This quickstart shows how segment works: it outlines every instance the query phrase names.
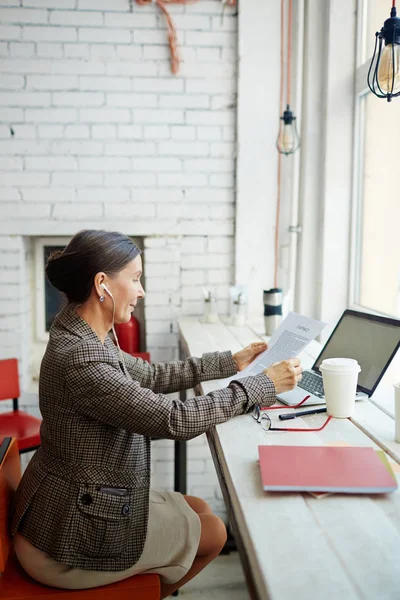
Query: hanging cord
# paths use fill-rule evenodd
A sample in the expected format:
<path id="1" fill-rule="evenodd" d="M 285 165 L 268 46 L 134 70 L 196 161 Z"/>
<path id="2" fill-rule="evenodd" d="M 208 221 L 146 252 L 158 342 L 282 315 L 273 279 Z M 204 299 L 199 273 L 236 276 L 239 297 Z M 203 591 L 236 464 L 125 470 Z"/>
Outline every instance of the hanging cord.
<path id="1" fill-rule="evenodd" d="M 276 211 L 275 234 L 275 250 L 274 273 L 274 288 L 278 288 L 279 253 L 279 233 L 280 219 L 281 197 L 281 183 L 282 161 L 282 154 L 278 151 L 277 180 L 277 198 Z M 281 24 L 280 31 L 281 39 L 280 62 L 280 86 L 279 109 L 279 115 L 284 109 L 283 103 L 284 91 L 284 32 L 285 0 L 281 0 Z M 289 0 L 288 18 L 287 49 L 287 85 L 286 90 L 287 100 L 286 104 L 290 106 L 291 82 L 291 41 L 292 19 L 292 0 Z"/>
<path id="2" fill-rule="evenodd" d="M 168 28 L 168 40 L 171 52 L 171 70 L 173 74 L 177 74 L 179 71 L 180 59 L 178 51 L 177 35 L 174 23 L 167 9 L 167 4 L 181 4 L 179 5 L 193 4 L 199 0 L 136 0 L 136 4 L 143 6 L 153 3 L 157 4 L 160 9 L 163 13 L 166 19 Z M 234 7 L 238 0 L 221 0 L 224 6 Z"/>

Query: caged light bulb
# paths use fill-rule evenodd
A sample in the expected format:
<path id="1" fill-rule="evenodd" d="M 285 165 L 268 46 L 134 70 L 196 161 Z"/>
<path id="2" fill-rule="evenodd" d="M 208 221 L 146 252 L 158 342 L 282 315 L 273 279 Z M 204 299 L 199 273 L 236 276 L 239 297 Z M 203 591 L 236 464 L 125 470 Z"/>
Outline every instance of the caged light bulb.
<path id="1" fill-rule="evenodd" d="M 384 49 L 381 56 L 377 77 L 379 86 L 384 94 L 394 94 L 400 91 L 400 44 L 387 44 Z"/>

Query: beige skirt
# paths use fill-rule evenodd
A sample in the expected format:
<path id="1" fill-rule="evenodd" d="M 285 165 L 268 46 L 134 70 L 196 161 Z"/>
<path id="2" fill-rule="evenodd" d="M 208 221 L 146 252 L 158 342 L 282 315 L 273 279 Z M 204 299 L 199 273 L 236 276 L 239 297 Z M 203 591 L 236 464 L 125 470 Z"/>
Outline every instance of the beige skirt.
<path id="1" fill-rule="evenodd" d="M 191 567 L 199 546 L 201 526 L 199 517 L 191 508 L 179 492 L 159 492 L 151 489 L 150 495 L 148 531 L 142 555 L 137 563 L 128 569 L 116 572 L 83 570 L 68 566 L 53 559 L 46 553 L 33 546 L 25 537 L 18 533 L 14 537 L 15 552 L 22 567 L 33 579 L 45 585 L 67 589 L 85 589 L 114 583 L 140 573 L 158 573 L 164 583 L 174 583 L 182 578 Z"/>

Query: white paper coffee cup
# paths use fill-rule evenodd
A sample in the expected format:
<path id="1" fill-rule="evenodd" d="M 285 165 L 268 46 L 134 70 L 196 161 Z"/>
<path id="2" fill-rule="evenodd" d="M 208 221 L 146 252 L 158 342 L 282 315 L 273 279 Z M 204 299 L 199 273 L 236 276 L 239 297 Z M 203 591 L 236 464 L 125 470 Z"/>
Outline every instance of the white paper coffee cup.
<path id="1" fill-rule="evenodd" d="M 357 361 L 353 359 L 343 358 L 332 358 L 323 360 L 319 368 L 322 374 L 327 411 L 328 415 L 337 418 L 348 418 L 354 413 L 358 374 L 361 370 Z"/>
<path id="2" fill-rule="evenodd" d="M 395 441 L 400 443 L 400 382 L 394 385 L 395 403 Z"/>

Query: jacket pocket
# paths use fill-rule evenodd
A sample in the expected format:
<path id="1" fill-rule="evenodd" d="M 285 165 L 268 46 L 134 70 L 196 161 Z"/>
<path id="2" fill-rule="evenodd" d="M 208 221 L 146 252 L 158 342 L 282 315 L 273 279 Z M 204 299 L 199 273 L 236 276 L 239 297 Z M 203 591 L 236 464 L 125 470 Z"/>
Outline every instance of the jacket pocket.
<path id="1" fill-rule="evenodd" d="M 128 490 L 122 495 L 112 493 L 112 488 L 106 488 L 108 492 L 98 490 L 100 486 L 92 484 L 80 484 L 78 493 L 76 517 L 72 521 L 71 542 L 73 551 L 81 555 L 89 557 L 108 558 L 119 556 L 126 548 L 129 537 L 133 515 L 135 511 L 135 503 L 138 499 L 137 495 L 141 495 L 141 490 Z"/>

